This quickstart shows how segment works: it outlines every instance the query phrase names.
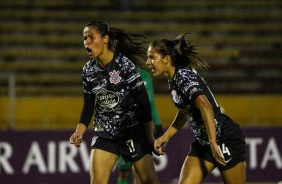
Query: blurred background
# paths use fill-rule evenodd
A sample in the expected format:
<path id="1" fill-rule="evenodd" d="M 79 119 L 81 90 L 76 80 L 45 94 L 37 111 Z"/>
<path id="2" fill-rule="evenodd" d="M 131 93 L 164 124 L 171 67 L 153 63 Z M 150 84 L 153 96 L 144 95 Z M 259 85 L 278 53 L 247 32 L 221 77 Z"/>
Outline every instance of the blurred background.
<path id="1" fill-rule="evenodd" d="M 15 0 L 0 2 L 0 127 L 1 132 L 12 130 L 54 130 L 69 129 L 74 130 L 78 121 L 83 102 L 81 73 L 83 66 L 89 59 L 84 48 L 82 32 L 86 24 L 92 20 L 99 19 L 107 22 L 110 26 L 126 30 L 132 33 L 140 33 L 145 35 L 151 40 L 163 38 L 173 39 L 179 34 L 188 32 L 192 42 L 198 45 L 200 56 L 210 64 L 210 70 L 200 71 L 220 104 L 227 114 L 243 127 L 282 127 L 282 84 L 282 0 L 213 0 L 102 0 Z M 176 110 L 171 102 L 165 77 L 155 77 L 154 82 L 155 98 L 164 128 L 169 126 L 174 117 Z"/>
<path id="2" fill-rule="evenodd" d="M 206 71 L 199 71 L 228 115 L 244 126 L 261 125 L 267 126 L 282 125 L 282 112 L 281 80 L 282 76 L 282 36 L 282 1 L 278 0 L 237 1 L 181 0 L 174 1 L 168 0 L 149 1 L 145 0 L 105 0 L 101 1 L 91 0 L 15 0 L 11 1 L 1 1 L 0 8 L 0 33 L 1 46 L 0 55 L 0 129 L 73 128 L 77 123 L 82 104 L 82 86 L 81 75 L 82 67 L 89 60 L 83 45 L 82 31 L 85 25 L 92 20 L 99 19 L 106 21 L 112 27 L 120 28 L 132 33 L 143 33 L 151 40 L 162 38 L 174 39 L 178 34 L 187 32 L 191 34 L 191 41 L 198 45 L 200 55 L 210 64 L 211 68 Z M 167 82 L 164 77 L 154 77 L 156 100 L 164 125 L 169 124 L 174 116 L 175 110 L 169 98 Z"/>

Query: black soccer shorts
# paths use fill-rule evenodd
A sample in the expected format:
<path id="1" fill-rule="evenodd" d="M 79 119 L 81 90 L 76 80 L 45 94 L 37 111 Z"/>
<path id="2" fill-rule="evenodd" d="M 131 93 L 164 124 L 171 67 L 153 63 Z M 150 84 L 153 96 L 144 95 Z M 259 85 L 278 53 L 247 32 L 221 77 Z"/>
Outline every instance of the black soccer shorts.
<path id="1" fill-rule="evenodd" d="M 113 139 L 104 139 L 97 136 L 93 137 L 92 143 L 91 145 L 92 149 L 99 149 L 115 154 L 119 156 L 122 156 L 126 163 L 127 162 L 136 162 L 146 155 L 147 154 L 151 154 L 152 156 L 152 152 L 153 146 L 149 144 L 144 132 L 137 128 L 138 129 L 132 130 L 131 129 L 131 134 L 125 138 Z"/>
<path id="2" fill-rule="evenodd" d="M 245 149 L 246 145 L 245 141 L 244 136 L 240 128 L 236 128 L 236 129 L 237 130 L 227 137 L 223 138 L 225 139 L 217 142 L 218 145 L 222 154 L 227 162 L 228 163 L 224 166 L 218 164 L 213 157 L 212 151 L 211 150 L 210 145 L 201 145 L 197 140 L 193 143 L 191 145 L 190 151 L 188 155 L 198 157 L 208 161 L 212 163 L 217 166 L 220 171 L 224 171 L 229 169 L 232 168 L 238 164 L 238 163 L 243 162 L 246 160 L 245 155 Z"/>

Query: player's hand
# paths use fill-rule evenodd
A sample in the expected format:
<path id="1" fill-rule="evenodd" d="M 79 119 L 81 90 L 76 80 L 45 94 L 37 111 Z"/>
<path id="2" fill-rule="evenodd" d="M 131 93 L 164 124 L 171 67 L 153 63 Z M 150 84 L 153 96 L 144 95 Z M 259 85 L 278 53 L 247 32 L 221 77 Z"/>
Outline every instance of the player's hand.
<path id="1" fill-rule="evenodd" d="M 163 155 L 165 151 L 163 148 L 163 147 L 168 141 L 168 139 L 164 136 L 163 136 L 159 137 L 159 138 L 155 140 L 154 144 L 154 148 L 155 152 L 156 152 L 160 155 Z"/>
<path id="2" fill-rule="evenodd" d="M 70 138 L 70 143 L 75 145 L 76 147 L 80 147 L 80 145 L 82 141 L 82 135 L 80 133 L 76 132 L 72 134 Z"/>
<path id="3" fill-rule="evenodd" d="M 210 144 L 213 155 L 214 158 L 217 163 L 224 166 L 226 165 L 226 161 L 224 157 L 219 149 L 218 145 L 216 144 L 218 143 L 212 143 Z"/>
<path id="4" fill-rule="evenodd" d="M 154 144 L 155 140 L 153 136 L 149 136 L 148 138 L 149 144 L 151 148 L 153 153 L 158 156 L 159 156 L 161 155 L 157 153 L 154 148 Z"/>
<path id="5" fill-rule="evenodd" d="M 159 152 L 156 151 L 153 147 L 152 152 L 154 153 L 154 155 L 156 155 L 156 156 L 160 156 L 161 154 L 159 154 Z M 153 146 L 154 147 L 154 146 Z"/>

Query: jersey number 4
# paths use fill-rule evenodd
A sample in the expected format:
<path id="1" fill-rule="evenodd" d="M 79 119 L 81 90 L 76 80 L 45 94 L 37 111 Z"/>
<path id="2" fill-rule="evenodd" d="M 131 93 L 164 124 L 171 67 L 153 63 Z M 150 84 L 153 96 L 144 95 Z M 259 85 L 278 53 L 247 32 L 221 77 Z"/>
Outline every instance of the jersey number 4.
<path id="1" fill-rule="evenodd" d="M 231 155 L 229 151 L 228 147 L 226 147 L 224 143 L 222 145 L 218 145 L 218 147 L 222 155 L 226 153 L 230 156 Z M 221 146 L 221 147 L 220 148 L 220 146 Z"/>

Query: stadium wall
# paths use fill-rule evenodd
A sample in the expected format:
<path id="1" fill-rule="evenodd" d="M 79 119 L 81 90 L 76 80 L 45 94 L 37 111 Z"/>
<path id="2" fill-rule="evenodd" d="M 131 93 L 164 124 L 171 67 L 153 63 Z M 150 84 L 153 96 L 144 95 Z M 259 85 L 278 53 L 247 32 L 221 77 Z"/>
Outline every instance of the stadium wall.
<path id="1" fill-rule="evenodd" d="M 15 117 L 14 128 L 19 129 L 67 129 L 69 128 L 73 129 L 78 121 L 83 103 L 82 97 L 53 97 L 48 96 L 44 97 L 26 97 L 16 98 L 14 113 Z M 271 95 L 233 95 L 235 96 L 227 95 L 219 95 L 217 98 L 219 104 L 225 112 L 228 115 L 243 126 L 271 126 L 282 125 L 282 114 L 280 111 L 282 108 L 282 96 L 280 95 L 275 96 Z M 175 115 L 177 110 L 172 104 L 170 96 L 164 95 L 157 95 L 155 98 L 162 122 L 165 127 L 169 126 Z M 10 117 L 9 106 L 9 99 L 6 97 L 0 97 L 0 129 L 7 129 L 9 126 Z"/>

